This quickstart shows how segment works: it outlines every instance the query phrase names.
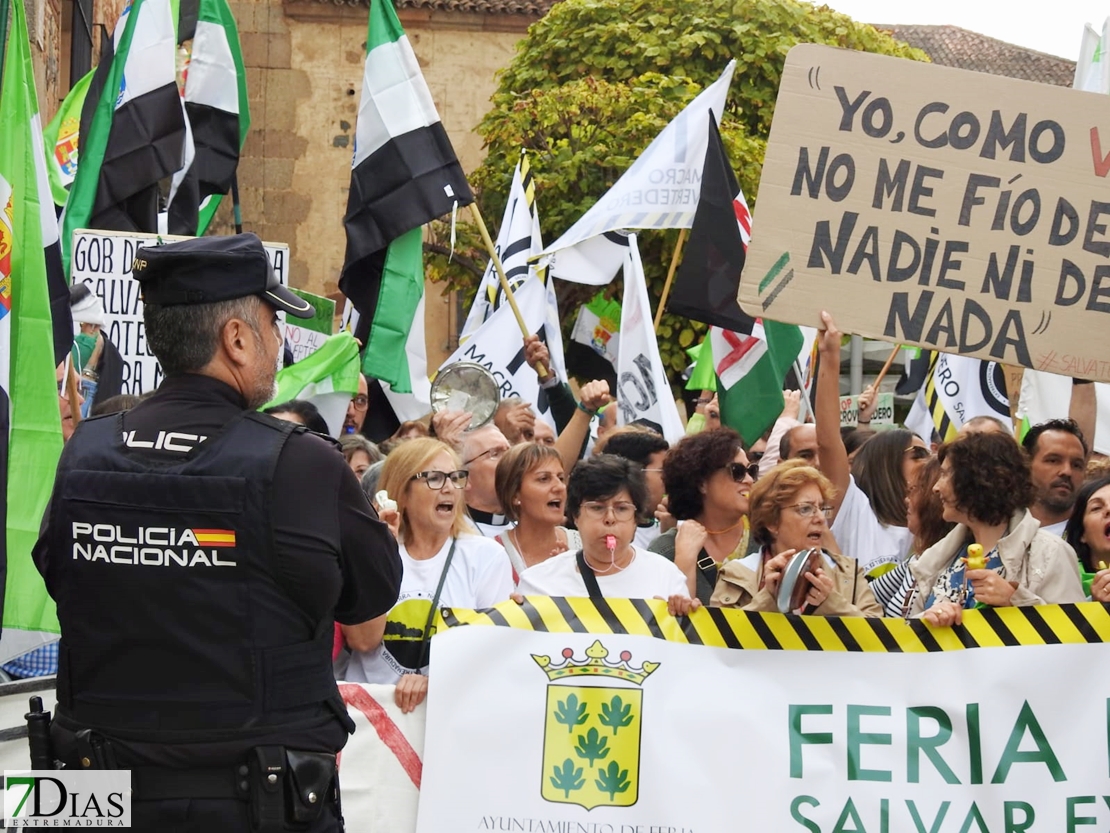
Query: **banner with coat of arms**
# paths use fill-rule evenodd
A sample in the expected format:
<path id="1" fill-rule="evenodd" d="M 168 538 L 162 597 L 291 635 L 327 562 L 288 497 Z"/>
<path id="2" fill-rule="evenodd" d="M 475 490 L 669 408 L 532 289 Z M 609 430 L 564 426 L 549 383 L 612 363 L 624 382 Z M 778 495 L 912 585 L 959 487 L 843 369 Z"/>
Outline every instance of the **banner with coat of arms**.
<path id="1" fill-rule="evenodd" d="M 434 643 L 417 833 L 499 830 L 532 833 L 711 833 L 736 830 L 764 833 L 1056 833 L 1110 828 L 1110 607 L 1094 604 L 966 612 L 962 627 L 938 629 L 898 620 L 840 619 L 704 609 L 681 621 L 668 616 L 663 601 L 528 598 L 523 605 L 508 602 L 489 611 L 448 610 Z"/>

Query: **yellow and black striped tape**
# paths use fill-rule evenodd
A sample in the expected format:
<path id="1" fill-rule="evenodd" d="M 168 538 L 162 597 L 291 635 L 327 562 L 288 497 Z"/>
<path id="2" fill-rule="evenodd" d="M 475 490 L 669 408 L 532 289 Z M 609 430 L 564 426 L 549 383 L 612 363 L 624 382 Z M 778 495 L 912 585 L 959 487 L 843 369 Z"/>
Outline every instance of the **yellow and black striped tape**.
<path id="1" fill-rule="evenodd" d="M 528 596 L 521 605 L 511 601 L 483 610 L 444 608 L 437 620 L 437 627 L 489 625 L 552 633 L 629 634 L 649 636 L 675 642 L 735 649 L 800 650 L 905 653 L 935 652 L 985 647 L 1110 642 L 1110 605 L 1095 603 L 1030 607 L 1010 607 L 965 611 L 962 625 L 950 628 L 933 628 L 918 619 L 908 623 L 898 619 L 802 616 L 704 607 L 687 617 L 676 618 L 668 615 L 665 602 L 656 600 L 560 598 Z"/>

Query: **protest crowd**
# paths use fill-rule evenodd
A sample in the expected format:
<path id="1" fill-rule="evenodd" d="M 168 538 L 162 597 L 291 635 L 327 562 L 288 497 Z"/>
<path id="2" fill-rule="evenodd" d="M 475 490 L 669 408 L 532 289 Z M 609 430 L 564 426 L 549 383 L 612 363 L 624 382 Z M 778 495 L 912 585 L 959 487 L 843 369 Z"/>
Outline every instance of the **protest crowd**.
<path id="1" fill-rule="evenodd" d="M 527 153 L 521 151 L 494 246 L 391 3 L 372 0 L 339 287 L 347 306 L 289 287 L 288 248 L 247 233 L 204 235 L 221 196 L 233 191 L 234 168 L 204 155 L 237 161 L 238 112 L 218 130 L 205 92 L 237 90 L 231 46 L 218 59 L 193 54 L 188 82 L 170 72 L 178 22 L 234 41 L 231 13 L 149 11 L 164 0 L 134 0 L 84 106 L 82 163 L 54 193 L 58 218 L 13 198 L 48 181 L 37 155 L 16 172 L 0 157 L 0 269 L 0 301 L 37 280 L 39 309 L 9 304 L 20 330 L 0 329 L 0 404 L 11 411 L 0 458 L 8 471 L 42 477 L 42 489 L 7 478 L 7 631 L 37 635 L 0 665 L 5 682 L 57 676 L 53 719 L 31 707 L 30 752 L 35 769 L 131 770 L 135 827 L 148 830 L 341 831 L 337 756 L 355 725 L 342 689 L 384 685 L 402 716 L 436 699 L 437 635 L 453 610 L 575 615 L 569 600 L 630 600 L 656 633 L 693 633 L 699 619 L 818 623 L 832 631 L 847 619 L 906 621 L 902 631 L 928 635 L 1007 608 L 1110 602 L 1110 459 L 1096 451 L 1098 360 L 1056 379 L 1068 401 L 1042 397 L 1057 417 L 1022 421 L 965 400 L 946 412 L 942 394 L 963 363 L 992 382 L 1003 363 L 1033 375 L 1055 369 L 1040 347 L 1073 351 L 1079 315 L 1109 311 L 1100 263 L 1084 314 L 1077 311 L 1087 279 L 1068 259 L 1057 292 L 1058 322 L 1022 329 L 1021 311 L 1000 312 L 1016 273 L 1017 244 L 1004 275 L 994 251 L 979 300 L 967 300 L 957 344 L 951 297 L 924 333 L 934 289 L 887 293 L 877 287 L 929 286 L 939 231 L 904 275 L 882 279 L 876 224 L 849 250 L 859 212 L 816 218 L 806 265 L 794 245 L 785 221 L 755 230 L 719 131 L 735 61 L 685 106 L 598 202 L 553 244 L 543 247 Z M 455 353 L 429 374 L 424 339 L 424 225 L 455 214 L 470 207 L 490 255 Z M 836 177 L 853 159 L 803 147 L 782 164 L 782 141 L 767 148 L 764 194 L 779 175 L 780 217 L 845 199 L 855 180 Z M 872 296 L 894 351 L 876 380 L 850 401 L 854 417 L 844 426 L 840 359 L 856 302 Z M 0 0 L 5 39 L 0 116 L 41 134 L 17 40 L 28 40 L 19 3 Z M 110 147 L 142 104 L 160 96 L 170 104 L 151 178 L 116 200 L 141 174 Z M 890 168 L 882 157 L 872 208 L 925 215 L 940 168 Z M 663 310 L 709 328 L 685 375 L 687 401 L 676 399 L 659 351 Z M 600 288 L 576 323 L 604 372 L 569 371 L 555 278 Z M 651 299 L 636 235 L 682 229 L 662 296 Z M 903 344 L 920 346 L 914 408 L 898 423 L 884 377 Z M 963 291 L 980 250 L 957 279 L 968 243 L 946 242 L 935 291 Z M 862 109 L 854 153 L 889 130 L 881 97 Z M 820 100 L 848 135 L 868 90 L 851 101 L 840 87 Z M 972 171 L 958 225 L 975 221 L 989 178 Z M 1026 114 L 1002 137 L 996 109 L 985 141 L 1021 150 Z M 1110 258 L 1095 201 L 1082 249 Z M 169 45 L 166 73 L 126 63 L 133 38 L 154 68 L 158 45 Z M 808 44 L 783 73 L 784 100 L 802 87 Z M 622 651 L 621 669 L 642 681 L 659 666 Z M 635 208 L 642 194 L 686 202 L 654 215 Z M 1063 154 L 1063 126 L 1045 118 L 1034 129 Z M 130 299 L 126 329 L 104 308 L 113 292 Z M 39 596 L 12 614 L 14 575 Z M 1033 260 L 1024 260 L 1016 302 L 1029 303 Z M 983 343 L 963 351 L 970 319 L 987 323 Z M 96 245 L 123 271 L 94 275 Z M 624 295 L 614 322 L 608 285 L 620 272 Z M 614 804 L 625 774 L 595 782 Z M 1058 161 L 1030 138 L 1029 155 L 1040 165 Z M 965 139 L 956 128 L 928 145 L 932 151 Z M 840 284 L 805 285 L 805 269 Z M 586 663 L 610 672 L 604 647 Z M 830 49 L 810 61 L 853 61 Z M 384 93 L 378 77 L 403 78 Z M 659 190 L 659 181 L 699 186 Z M 919 245 L 899 228 L 898 245 Z"/>

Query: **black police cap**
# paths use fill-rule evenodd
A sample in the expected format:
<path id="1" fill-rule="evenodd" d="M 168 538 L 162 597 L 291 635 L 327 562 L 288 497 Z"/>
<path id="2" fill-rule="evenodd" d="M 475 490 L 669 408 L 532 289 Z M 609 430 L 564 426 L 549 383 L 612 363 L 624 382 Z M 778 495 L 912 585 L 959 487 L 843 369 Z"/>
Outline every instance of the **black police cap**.
<path id="1" fill-rule="evenodd" d="M 155 246 L 138 248 L 132 265 L 132 276 L 140 282 L 143 301 L 164 306 L 206 304 L 257 295 L 274 307 L 298 318 L 312 318 L 316 312 L 311 305 L 281 285 L 259 238 L 250 232 L 236 235 L 203 237 Z"/>

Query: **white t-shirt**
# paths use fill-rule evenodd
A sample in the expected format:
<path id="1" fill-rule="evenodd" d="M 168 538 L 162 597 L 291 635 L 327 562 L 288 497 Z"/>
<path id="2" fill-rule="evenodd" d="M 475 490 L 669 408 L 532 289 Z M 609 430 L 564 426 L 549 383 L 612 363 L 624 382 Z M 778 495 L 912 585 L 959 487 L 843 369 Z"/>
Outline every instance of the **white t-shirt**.
<path id="1" fill-rule="evenodd" d="M 658 521 L 648 526 L 637 526 L 633 542 L 635 546 L 645 549 L 661 534 Z"/>
<path id="2" fill-rule="evenodd" d="M 411 557 L 402 543 L 399 547 L 403 571 L 398 601 L 388 613 L 385 632 L 381 645 L 368 652 L 353 652 L 346 676 L 346 681 L 389 684 L 395 684 L 403 674 L 415 672 L 420 662 L 423 635 L 431 605 L 451 544 L 450 538 L 432 559 L 417 560 Z M 457 540 L 456 548 L 440 597 L 439 605 L 472 608 L 486 608 L 508 599 L 513 587 L 510 563 L 503 548 L 491 539 L 464 533 Z"/>
<path id="3" fill-rule="evenodd" d="M 688 596 L 688 589 L 685 576 L 672 562 L 663 556 L 633 546 L 634 558 L 625 570 L 611 575 L 597 575 L 598 584 L 603 596 L 609 598 L 649 599 L 659 596 L 666 598 L 672 595 Z M 576 564 L 576 553 L 568 550 L 528 569 L 521 576 L 517 591 L 524 595 L 543 595 L 559 597 L 588 597 L 588 591 Z"/>
<path id="4" fill-rule="evenodd" d="M 854 476 L 850 476 L 850 482 L 839 511 L 831 526 L 831 531 L 845 556 L 856 559 L 866 574 L 876 567 L 885 564 L 898 564 L 905 560 L 912 546 L 913 535 L 907 528 L 885 525 L 878 520 L 865 493 L 855 483 Z"/>

